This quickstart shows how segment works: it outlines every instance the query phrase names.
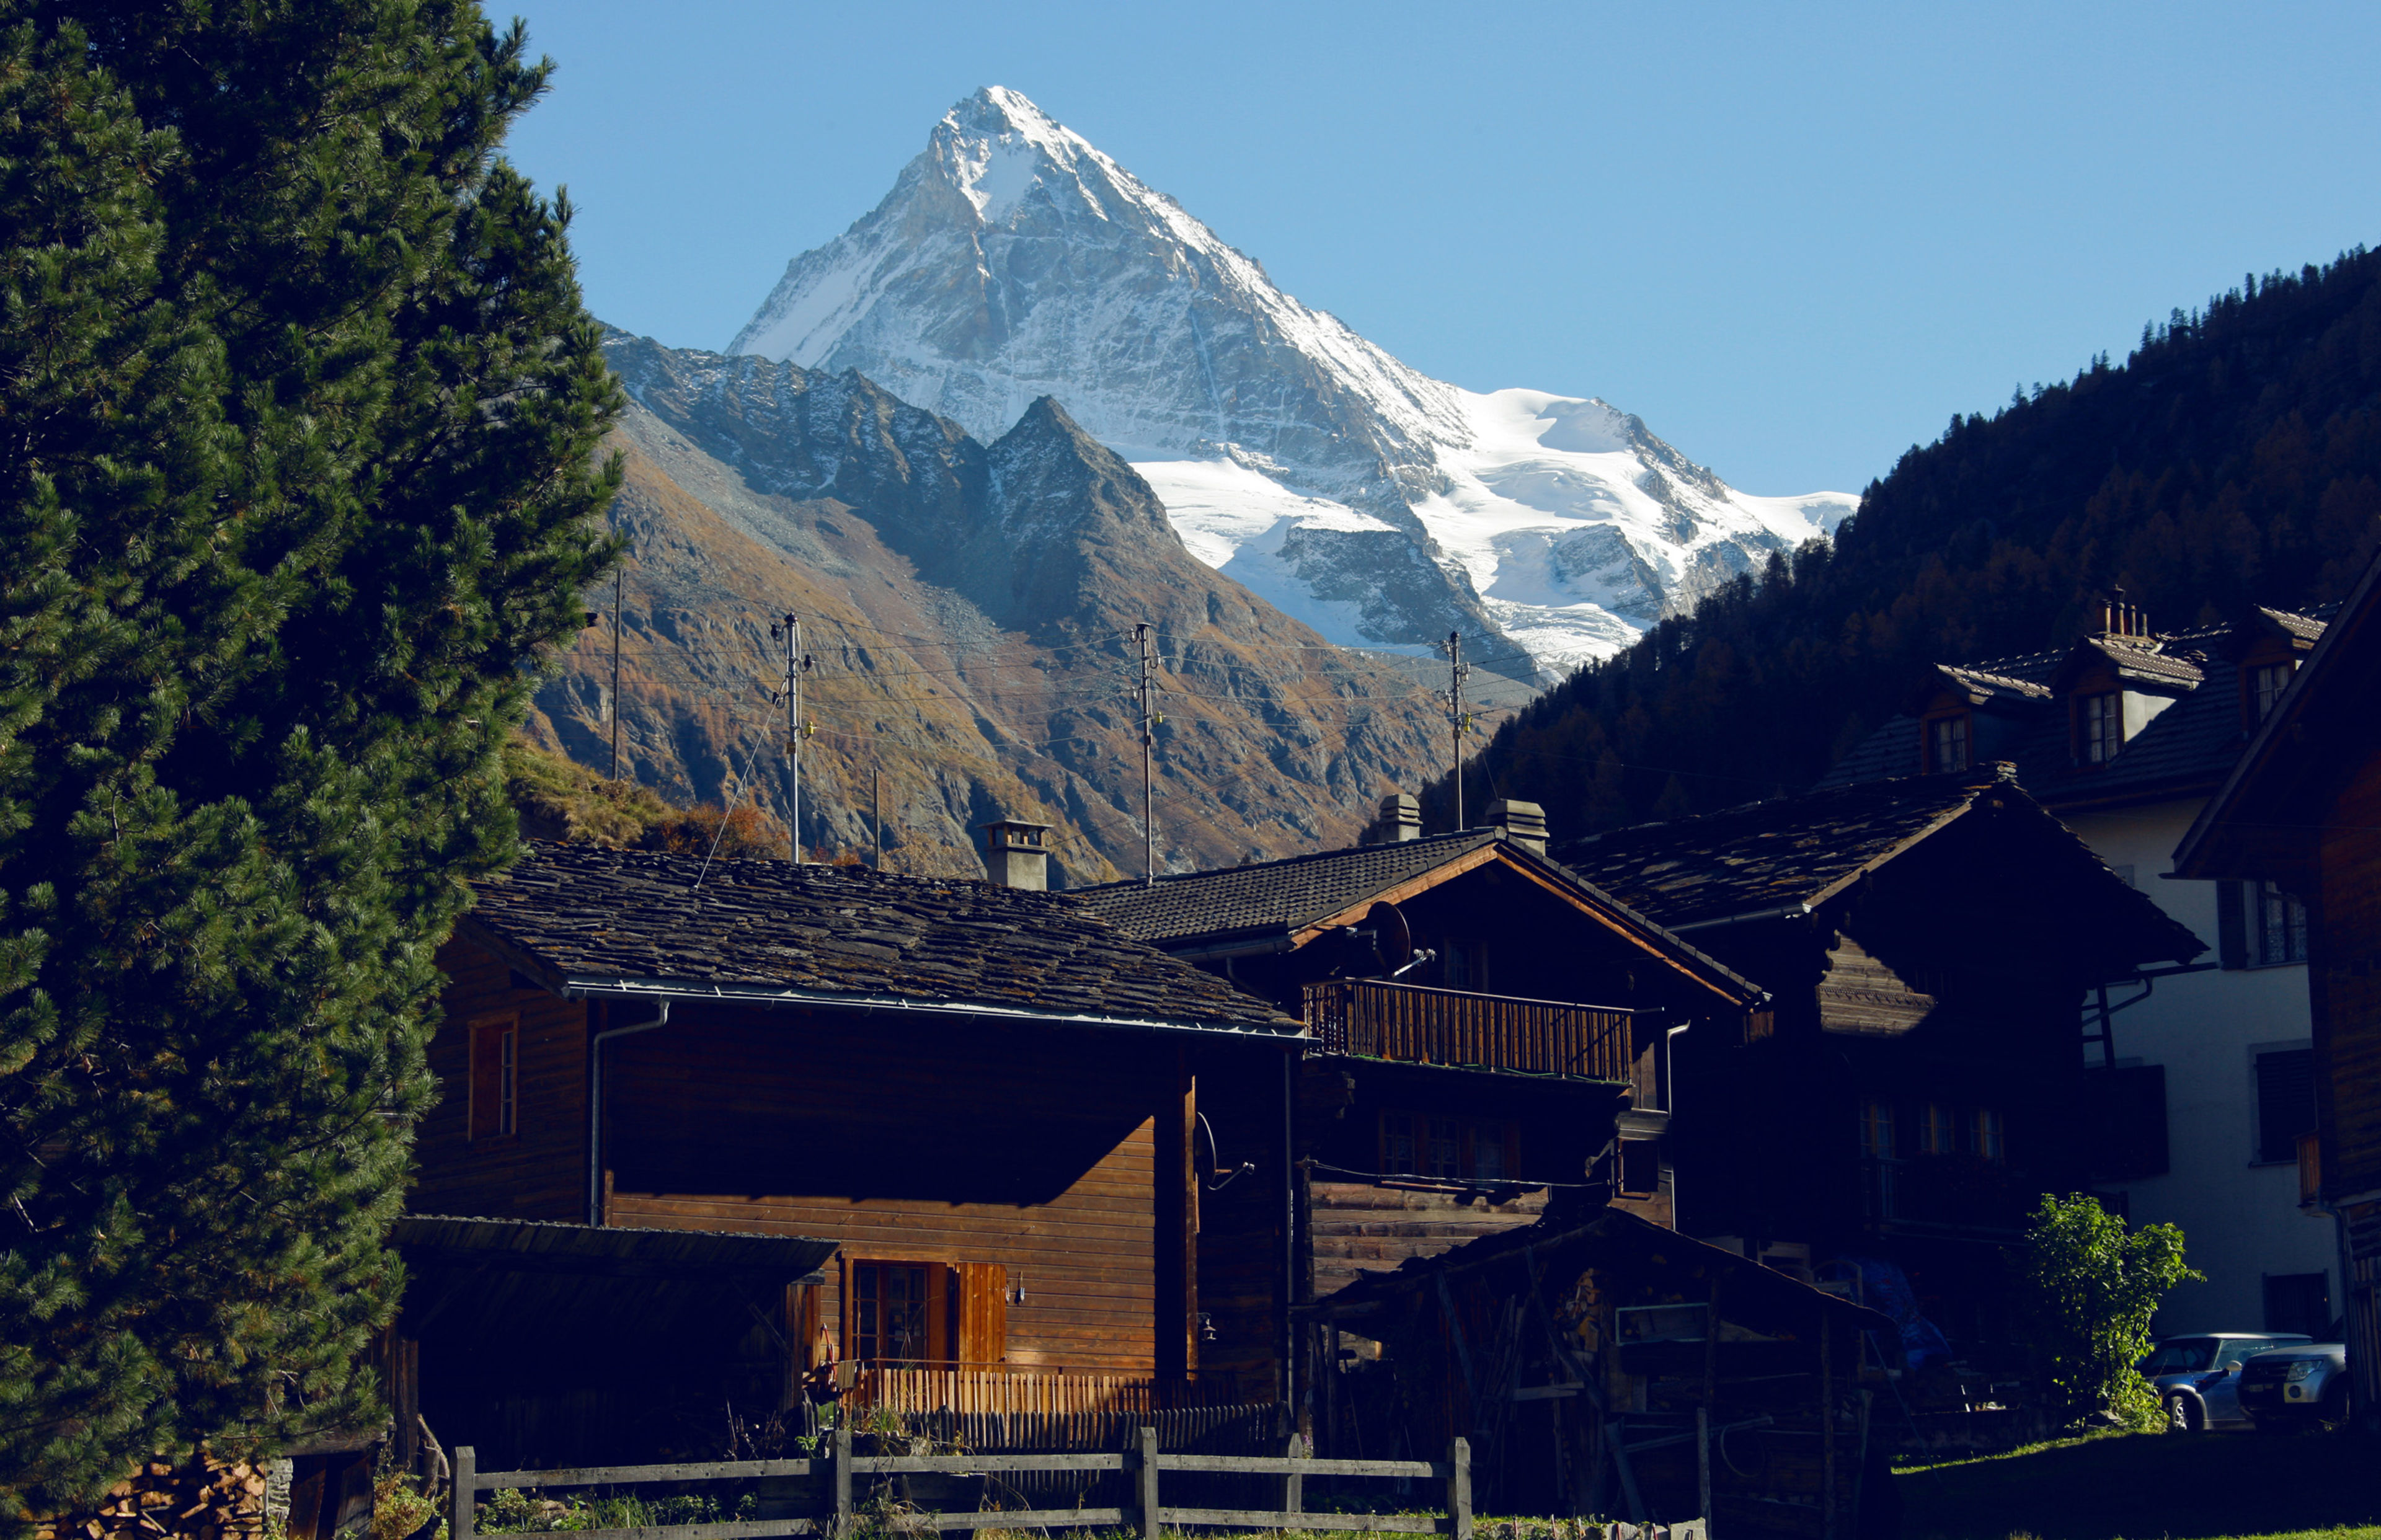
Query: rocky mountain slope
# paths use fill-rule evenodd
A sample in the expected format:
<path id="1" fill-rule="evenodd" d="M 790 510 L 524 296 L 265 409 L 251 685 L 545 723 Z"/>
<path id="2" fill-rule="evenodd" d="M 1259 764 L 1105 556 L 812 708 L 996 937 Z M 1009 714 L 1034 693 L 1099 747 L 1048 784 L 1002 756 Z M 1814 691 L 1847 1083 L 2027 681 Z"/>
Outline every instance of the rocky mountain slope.
<path id="1" fill-rule="evenodd" d="M 1192 554 L 1339 642 L 1416 651 L 1459 629 L 1526 676 L 1611 654 L 1721 581 L 1838 523 L 1857 499 L 1835 493 L 1771 499 L 1742 495 L 1606 403 L 1517 389 L 1478 395 L 1427 377 L 1273 285 L 1262 266 L 1015 92 L 991 86 L 954 107 L 879 206 L 833 242 L 796 258 L 729 350 L 865 376 L 990 442 L 1048 396 L 1093 437 L 1123 454 L 1156 490 Z"/>
<path id="2" fill-rule="evenodd" d="M 1352 841 L 1380 796 L 1444 769 L 1443 708 L 1405 673 L 1338 648 L 1190 556 L 1144 480 L 1048 401 L 1034 403 L 990 445 L 849 373 L 833 375 L 763 360 L 678 350 L 614 333 L 606 348 L 634 402 L 616 435 L 629 478 L 612 517 L 634 544 L 625 581 L 618 703 L 623 773 L 684 798 L 738 797 L 782 821 L 792 800 L 784 709 L 772 704 L 784 654 L 769 626 L 787 612 L 801 617 L 806 654 L 801 839 L 831 856 L 872 848 L 871 799 L 880 797 L 890 870 L 977 874 L 972 825 L 1004 814 L 1053 823 L 1062 879 L 1079 883 L 1141 870 L 1141 768 L 1133 626 L 1148 622 L 1159 660 L 1157 842 L 1161 865 L 1213 864 Z M 610 595 L 594 595 L 600 616 L 540 698 L 534 732 L 582 764 L 609 770 L 612 650 Z"/>

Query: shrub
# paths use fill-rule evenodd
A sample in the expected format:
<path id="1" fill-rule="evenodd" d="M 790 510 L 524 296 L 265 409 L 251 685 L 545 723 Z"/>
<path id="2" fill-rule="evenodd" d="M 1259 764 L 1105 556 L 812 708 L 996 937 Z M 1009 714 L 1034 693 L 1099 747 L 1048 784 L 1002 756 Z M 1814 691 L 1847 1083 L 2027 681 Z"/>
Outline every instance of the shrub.
<path id="1" fill-rule="evenodd" d="M 2157 1412 L 2155 1393 L 2135 1368 L 2151 1349 L 2150 1324 L 2164 1296 L 2180 1283 L 2204 1279 L 2184 1263 L 2182 1231 L 2169 1224 L 2153 1224 L 2135 1231 L 2086 1194 L 2044 1195 L 2028 1228 L 2023 1307 L 2042 1361 L 2045 1401 L 2065 1420 L 2075 1423 L 2104 1413 L 2121 1423 L 2146 1426 Z"/>

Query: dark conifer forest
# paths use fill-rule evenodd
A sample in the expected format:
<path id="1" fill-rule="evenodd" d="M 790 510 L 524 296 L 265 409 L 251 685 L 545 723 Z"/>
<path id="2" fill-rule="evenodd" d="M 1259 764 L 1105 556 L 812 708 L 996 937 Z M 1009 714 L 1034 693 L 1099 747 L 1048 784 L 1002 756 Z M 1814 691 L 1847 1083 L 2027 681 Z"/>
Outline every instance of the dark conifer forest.
<path id="1" fill-rule="evenodd" d="M 2327 266 L 2262 278 L 2152 328 L 2122 365 L 2098 358 L 2071 380 L 2020 394 L 1995 414 L 1954 417 L 1941 439 L 1906 453 L 1830 544 L 1814 542 L 1705 598 L 1691 616 L 1665 620 L 1617 657 L 1587 666 L 1500 727 L 1466 772 L 1471 809 L 1505 794 L 1544 802 L 1557 837 L 1745 801 L 1805 787 L 1896 706 L 1925 662 L 1971 660 L 2050 647 L 2078 632 L 2097 593 L 2119 585 L 2161 630 L 2215 618 L 2250 605 L 2301 605 L 2343 595 L 2381 538 L 2381 256 L 2360 248 Z M 1448 786 L 1433 787 L 1424 816 L 1443 825 Z"/>

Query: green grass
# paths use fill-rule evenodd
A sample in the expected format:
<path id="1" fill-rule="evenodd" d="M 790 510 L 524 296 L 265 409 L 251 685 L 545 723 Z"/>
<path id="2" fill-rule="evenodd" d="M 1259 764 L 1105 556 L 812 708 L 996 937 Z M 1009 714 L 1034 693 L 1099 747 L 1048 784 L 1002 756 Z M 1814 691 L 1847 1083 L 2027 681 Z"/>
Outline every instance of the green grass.
<path id="1" fill-rule="evenodd" d="M 2381 1438 L 2342 1436 L 2264 1436 L 2228 1433 L 2209 1435 L 2106 1435 L 2051 1442 L 1992 1457 L 1902 1467 L 1895 1482 L 1905 1506 L 1902 1540 L 2381 1540 Z"/>

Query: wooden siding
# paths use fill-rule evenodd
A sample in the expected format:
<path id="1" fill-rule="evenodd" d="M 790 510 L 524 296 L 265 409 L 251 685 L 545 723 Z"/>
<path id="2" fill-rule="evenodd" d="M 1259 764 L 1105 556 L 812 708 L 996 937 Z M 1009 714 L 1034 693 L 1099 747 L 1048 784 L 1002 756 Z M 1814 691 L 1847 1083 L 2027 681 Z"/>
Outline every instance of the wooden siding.
<path id="1" fill-rule="evenodd" d="M 1897 1035 L 1915 1027 L 1938 1005 L 1935 997 L 1913 988 L 1850 935 L 1841 935 L 1827 955 L 1826 971 L 1817 986 L 1817 1001 L 1823 1031 L 1833 1033 Z"/>
<path id="2" fill-rule="evenodd" d="M 2363 1193 L 2381 1190 L 2381 975 L 2369 961 L 2381 948 L 2381 759 L 2367 759 L 2335 803 L 2321 839 L 2321 889 L 2314 914 L 2316 948 L 2314 977 L 2318 1118 L 2325 1143 L 2321 1159 L 2326 1185 L 2335 1194 Z"/>
<path id="3" fill-rule="evenodd" d="M 1456 1189 L 1315 1179 L 1310 1186 L 1308 1209 L 1315 1297 L 1325 1297 L 1367 1272 L 1392 1270 L 1410 1257 L 1435 1256 L 1465 1242 L 1533 1222 L 1544 1213 L 1547 1194 L 1545 1189 L 1519 1193 L 1502 1202 Z"/>
<path id="4" fill-rule="evenodd" d="M 804 1234 L 840 1241 L 845 1266 L 831 1270 L 817 1302 L 820 1322 L 840 1350 L 848 1336 L 844 1279 L 850 1261 L 1000 1265 L 1008 1286 L 1007 1363 L 1091 1373 L 1153 1373 L 1157 1354 L 1156 1128 L 1179 1118 L 1182 1101 L 1175 1047 L 1148 1037 L 983 1024 L 950 1025 L 824 1013 L 756 1013 L 682 1006 L 670 1029 L 618 1044 L 609 1079 L 609 1223 Z"/>
<path id="5" fill-rule="evenodd" d="M 438 962 L 447 977 L 444 1020 L 428 1047 L 429 1067 L 439 1082 L 439 1100 L 416 1128 L 417 1184 L 408 1206 L 414 1213 L 576 1222 L 585 1219 L 586 1045 L 589 1007 L 529 987 L 518 987 L 508 965 L 479 947 L 458 939 L 442 947 Z M 474 1141 L 468 1137 L 470 1096 L 470 1030 L 474 1023 L 518 1017 L 516 1133 Z"/>

